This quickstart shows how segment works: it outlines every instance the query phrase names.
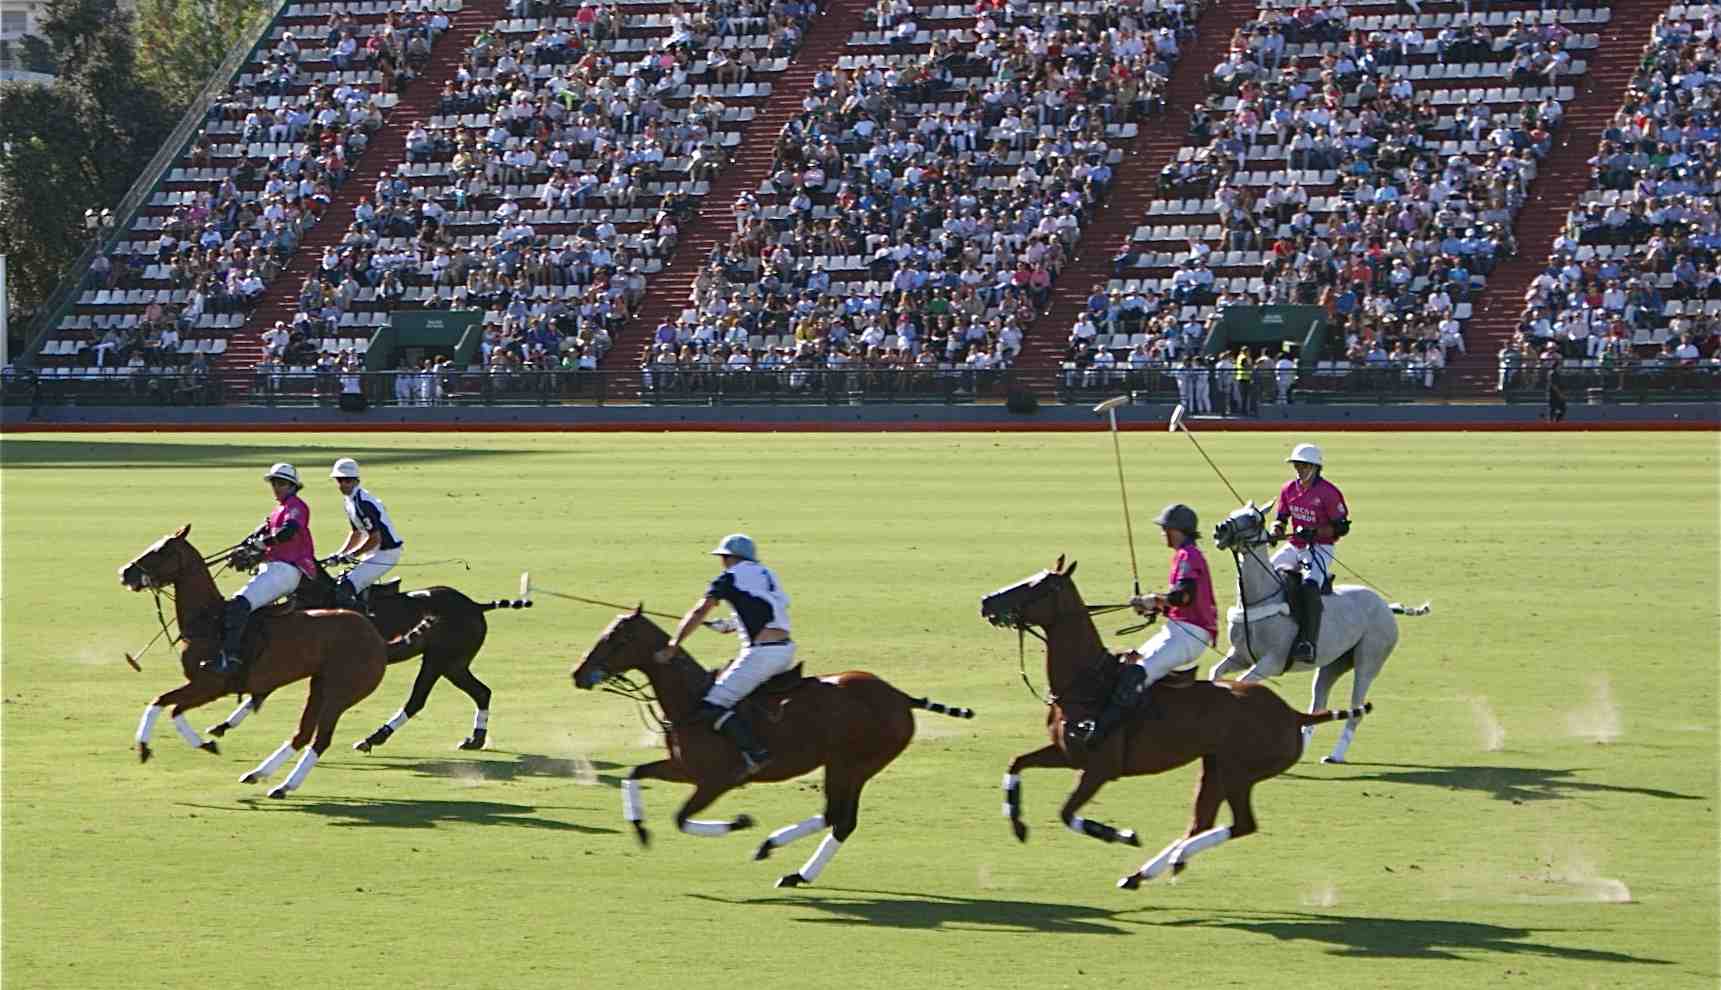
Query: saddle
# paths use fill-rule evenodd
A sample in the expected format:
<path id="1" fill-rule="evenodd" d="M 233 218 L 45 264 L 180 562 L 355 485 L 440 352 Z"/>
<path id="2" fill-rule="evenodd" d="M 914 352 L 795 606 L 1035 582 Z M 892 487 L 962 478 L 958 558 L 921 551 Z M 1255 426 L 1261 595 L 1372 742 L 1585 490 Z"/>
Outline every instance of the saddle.
<path id="1" fill-rule="evenodd" d="M 793 692 L 807 682 L 817 679 L 803 675 L 803 664 L 798 663 L 789 670 L 769 678 L 742 700 L 738 706 L 744 716 L 756 724 L 762 719 L 774 722 L 780 720 L 782 706 Z M 709 671 L 704 687 L 700 691 L 701 696 L 710 688 L 720 670 Z"/>

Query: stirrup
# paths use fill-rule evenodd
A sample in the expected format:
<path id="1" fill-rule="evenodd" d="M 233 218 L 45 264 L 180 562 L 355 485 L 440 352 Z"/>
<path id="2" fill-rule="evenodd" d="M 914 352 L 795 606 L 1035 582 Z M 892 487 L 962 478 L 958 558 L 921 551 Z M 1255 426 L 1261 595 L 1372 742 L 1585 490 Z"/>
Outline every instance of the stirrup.
<path id="1" fill-rule="evenodd" d="M 743 760 L 743 767 L 739 777 L 743 780 L 749 779 L 755 776 L 763 770 L 773 761 L 769 752 L 762 750 L 752 754 L 744 750 L 740 752 Z"/>
<path id="2" fill-rule="evenodd" d="M 237 658 L 229 656 L 226 652 L 222 651 L 212 658 L 204 661 L 200 666 L 204 669 L 219 674 L 225 675 L 234 673 L 239 669 L 240 663 Z"/>

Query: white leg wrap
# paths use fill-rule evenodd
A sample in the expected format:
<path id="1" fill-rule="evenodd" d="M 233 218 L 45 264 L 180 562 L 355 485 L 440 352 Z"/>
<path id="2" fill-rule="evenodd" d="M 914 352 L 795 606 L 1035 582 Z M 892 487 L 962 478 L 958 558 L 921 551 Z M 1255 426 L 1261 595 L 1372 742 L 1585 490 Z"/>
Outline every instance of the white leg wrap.
<path id="1" fill-rule="evenodd" d="M 1343 762 L 1354 738 L 1355 730 L 1348 722 L 1341 732 L 1339 737 L 1329 758 L 1335 762 Z"/>
<path id="2" fill-rule="evenodd" d="M 1138 872 L 1143 879 L 1151 880 L 1162 874 L 1169 868 L 1178 849 L 1182 844 L 1183 839 L 1178 839 L 1169 844 L 1151 859 L 1145 862 Z"/>
<path id="3" fill-rule="evenodd" d="M 1077 834 L 1084 835 L 1086 834 L 1084 830 L 1085 821 L 1080 815 L 1072 816 L 1066 825 L 1069 829 Z"/>
<path id="4" fill-rule="evenodd" d="M 1208 830 L 1186 840 L 1180 844 L 1173 860 L 1179 863 L 1186 862 L 1197 853 L 1228 840 L 1231 834 L 1230 828 L 1221 826 Z"/>
<path id="5" fill-rule="evenodd" d="M 140 720 L 135 739 L 138 744 L 147 743 L 151 736 L 155 722 L 162 712 L 162 706 L 152 705 L 147 706 Z"/>
<path id="6" fill-rule="evenodd" d="M 391 733 L 400 729 L 408 720 L 410 716 L 403 709 L 397 711 L 384 725 Z"/>
<path id="7" fill-rule="evenodd" d="M 1010 798 L 1012 794 L 1019 793 L 1020 781 L 1019 775 L 1006 772 L 1003 776 L 1002 787 L 1005 793 L 1005 800 L 1002 805 L 1003 815 L 1007 818 L 1014 818 L 1014 811 Z"/>
<path id="8" fill-rule="evenodd" d="M 250 773 L 260 779 L 266 779 L 271 776 L 297 752 L 289 740 L 271 754 Z"/>
<path id="9" fill-rule="evenodd" d="M 230 728 L 237 726 L 253 713 L 252 698 L 248 697 L 243 700 L 225 720 L 226 725 Z"/>
<path id="10" fill-rule="evenodd" d="M 823 815 L 818 815 L 797 823 L 779 829 L 769 834 L 767 842 L 773 847 L 780 847 L 824 828 L 826 823 Z"/>
<path id="11" fill-rule="evenodd" d="M 640 796 L 640 786 L 638 780 L 629 778 L 622 781 L 622 798 L 624 819 L 629 822 L 640 822 L 643 817 Z"/>
<path id="12" fill-rule="evenodd" d="M 487 730 L 489 715 L 488 710 L 480 709 L 475 712 L 473 726 L 475 730 Z"/>
<path id="13" fill-rule="evenodd" d="M 190 725 L 188 720 L 182 714 L 173 717 L 172 721 L 175 729 L 188 745 L 195 747 L 201 747 L 204 741 L 194 728 Z"/>
<path id="14" fill-rule="evenodd" d="M 827 835 L 822 841 L 814 853 L 799 871 L 800 876 L 807 882 L 813 882 L 828 864 L 841 846 L 841 842 L 832 835 Z"/>
<path id="15" fill-rule="evenodd" d="M 307 747 L 287 779 L 282 786 L 287 791 L 297 790 L 320 758 L 314 747 Z"/>
<path id="16" fill-rule="evenodd" d="M 689 819 L 680 825 L 680 830 L 686 834 L 702 837 L 715 837 L 727 835 L 732 829 L 731 823 L 726 821 L 717 821 Z"/>

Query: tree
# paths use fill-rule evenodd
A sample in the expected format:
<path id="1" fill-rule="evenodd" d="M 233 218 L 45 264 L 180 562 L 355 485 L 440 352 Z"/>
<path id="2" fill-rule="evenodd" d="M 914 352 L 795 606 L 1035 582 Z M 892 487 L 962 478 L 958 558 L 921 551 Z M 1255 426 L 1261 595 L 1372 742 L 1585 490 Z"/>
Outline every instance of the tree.
<path id="1" fill-rule="evenodd" d="M 265 0 L 137 0 L 138 75 L 176 109 L 189 106 L 235 45 L 254 38 L 277 6 Z"/>
<path id="2" fill-rule="evenodd" d="M 7 253 L 14 311 L 29 312 L 47 301 L 85 245 L 82 215 L 86 209 L 116 207 L 172 129 L 173 120 L 158 94 L 138 82 L 130 35 L 132 19 L 111 0 L 49 0 L 40 23 L 40 35 L 25 39 L 29 61 L 49 67 L 59 81 L 50 87 L 19 83 L 0 84 L 0 251 Z"/>

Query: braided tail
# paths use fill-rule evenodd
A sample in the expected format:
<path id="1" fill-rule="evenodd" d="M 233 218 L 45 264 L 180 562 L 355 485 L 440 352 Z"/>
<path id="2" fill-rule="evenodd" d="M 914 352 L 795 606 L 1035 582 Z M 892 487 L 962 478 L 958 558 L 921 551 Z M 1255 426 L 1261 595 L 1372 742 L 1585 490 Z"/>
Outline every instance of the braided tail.
<path id="1" fill-rule="evenodd" d="M 1359 718 L 1371 712 L 1373 707 L 1371 701 L 1356 709 L 1322 710 L 1311 713 L 1298 713 L 1299 727 L 1305 727 L 1317 725 L 1332 721 Z"/>
<path id="2" fill-rule="evenodd" d="M 971 719 L 975 716 L 974 710 L 969 708 L 946 705 L 923 697 L 918 698 L 909 698 L 908 702 L 911 708 L 920 709 L 954 718 Z"/>
<path id="3" fill-rule="evenodd" d="M 502 599 L 493 601 L 478 603 L 480 610 L 486 612 L 501 609 L 524 609 L 533 607 L 534 603 L 530 600 L 522 599 Z"/>

